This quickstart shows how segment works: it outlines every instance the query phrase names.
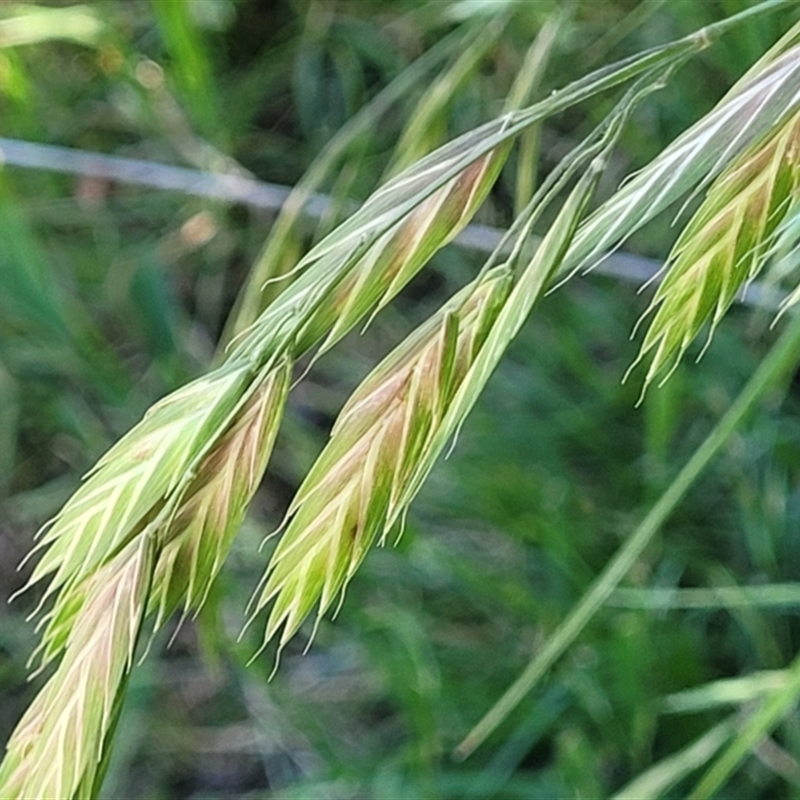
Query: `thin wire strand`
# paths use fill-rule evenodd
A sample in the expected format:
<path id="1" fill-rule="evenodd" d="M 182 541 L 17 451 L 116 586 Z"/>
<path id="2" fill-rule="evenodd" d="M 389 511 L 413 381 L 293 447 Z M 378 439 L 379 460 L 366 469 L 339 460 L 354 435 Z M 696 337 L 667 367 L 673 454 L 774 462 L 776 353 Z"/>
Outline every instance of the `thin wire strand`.
<path id="1" fill-rule="evenodd" d="M 291 192 L 291 187 L 255 180 L 239 175 L 209 172 L 139 159 L 102 154 L 78 149 L 0 137 L 0 166 L 26 168 L 77 175 L 187 194 L 227 202 L 236 202 L 267 211 L 278 212 Z M 640 284 L 649 281 L 658 282 L 658 273 L 663 265 L 658 261 L 623 252 L 613 252 L 599 262 L 592 272 Z M 490 253 L 499 245 L 506 231 L 481 224 L 470 224 L 455 238 L 454 243 L 463 249 L 485 254 Z M 747 305 L 777 311 L 784 297 L 783 293 L 762 283 L 753 283 L 737 296 L 738 301 Z M 328 212 L 332 201 L 326 195 L 312 194 L 302 210 L 306 217 L 317 220 Z"/>

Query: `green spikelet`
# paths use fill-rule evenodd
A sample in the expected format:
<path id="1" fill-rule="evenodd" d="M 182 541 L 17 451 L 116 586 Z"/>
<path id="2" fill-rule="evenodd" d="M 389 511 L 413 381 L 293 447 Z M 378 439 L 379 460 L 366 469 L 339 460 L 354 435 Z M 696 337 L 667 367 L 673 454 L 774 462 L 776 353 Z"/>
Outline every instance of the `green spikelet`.
<path id="1" fill-rule="evenodd" d="M 399 502 L 403 490 L 483 342 L 485 335 L 510 290 L 510 273 L 501 266 L 463 290 L 407 340 L 366 378 L 342 411 L 332 431 L 330 441 L 301 486 L 286 516 L 291 520 L 273 556 L 261 590 L 253 600 L 253 616 L 274 599 L 265 634 L 265 645 L 281 628 L 280 645 L 285 644 L 316 605 L 319 618 L 335 603 L 376 538 L 383 544 L 389 529 L 404 509 Z"/>
<path id="2" fill-rule="evenodd" d="M 0 796 L 6 800 L 40 800 L 44 798 L 69 798 L 86 795 L 83 789 L 95 785 L 105 751 L 106 739 L 115 721 L 126 677 L 131 667 L 147 600 L 153 567 L 153 539 L 144 535 L 133 542 L 84 582 L 81 611 L 64 642 L 64 657 L 55 672 L 30 706 L 8 742 L 6 756 L 0 768 Z"/>
<path id="3" fill-rule="evenodd" d="M 48 547 L 32 574 L 30 585 L 52 574 L 45 599 L 63 586 L 75 586 L 101 565 L 119 548 L 142 532 L 163 506 L 166 498 L 185 478 L 201 451 L 225 424 L 247 384 L 248 370 L 241 365 L 221 368 L 170 394 L 150 409 L 142 421 L 136 426 L 101 459 L 57 516 L 38 544 L 36 549 Z"/>
<path id="4" fill-rule="evenodd" d="M 237 414 L 236 418 L 198 468 L 197 476 L 186 492 L 185 498 L 162 536 L 166 544 L 159 553 L 151 600 L 152 607 L 157 609 L 156 629 L 182 604 L 184 611 L 199 610 L 224 561 L 266 467 L 277 432 L 291 377 L 291 362 L 287 360 L 270 371 Z"/>
<path id="5" fill-rule="evenodd" d="M 634 366 L 652 351 L 653 355 L 645 379 L 645 387 L 664 371 L 666 380 L 703 326 L 710 321 L 709 338 L 742 287 L 754 278 L 762 268 L 775 231 L 800 192 L 800 164 L 797 157 L 800 144 L 800 114 L 795 114 L 767 138 L 745 152 L 712 185 L 702 205 L 681 234 L 668 260 L 669 268 L 645 315 L 654 314 Z"/>

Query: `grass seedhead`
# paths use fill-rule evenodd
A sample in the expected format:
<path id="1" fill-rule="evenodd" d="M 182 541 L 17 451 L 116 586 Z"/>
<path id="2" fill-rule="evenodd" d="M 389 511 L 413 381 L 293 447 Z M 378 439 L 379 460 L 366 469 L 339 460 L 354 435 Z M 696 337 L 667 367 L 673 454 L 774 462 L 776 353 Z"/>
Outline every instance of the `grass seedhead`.
<path id="1" fill-rule="evenodd" d="M 655 313 L 634 366 L 649 353 L 654 352 L 645 380 L 645 388 L 662 372 L 668 377 L 703 326 L 710 321 L 709 338 L 740 290 L 758 274 L 766 259 L 776 230 L 800 192 L 800 170 L 797 159 L 800 142 L 800 114 L 796 113 L 769 136 L 738 157 L 712 185 L 702 205 L 683 231 L 668 260 L 668 270 L 645 315 Z"/>
<path id="2" fill-rule="evenodd" d="M 632 177 L 582 225 L 565 259 L 563 270 L 571 274 L 585 268 L 590 268 L 608 252 L 618 247 L 627 237 L 682 196 L 707 184 L 724 170 L 754 143 L 771 134 L 774 129 L 795 113 L 800 103 L 800 47 L 795 46 L 783 53 L 778 49 L 742 78 L 714 109 L 677 139 L 650 163 Z"/>
<path id="3" fill-rule="evenodd" d="M 253 600 L 253 616 L 275 599 L 266 627 L 265 644 L 281 630 L 280 646 L 288 641 L 316 605 L 319 619 L 340 596 L 376 538 L 383 544 L 388 532 L 403 510 L 400 496 L 443 417 L 454 394 L 480 348 L 487 331 L 510 290 L 510 271 L 500 266 L 458 294 L 369 375 L 343 409 L 333 429 L 331 439 L 300 488 L 286 516 L 291 520 L 270 562 L 262 589 Z"/>
<path id="4" fill-rule="evenodd" d="M 7 745 L 7 753 L 0 769 L 0 797 L 9 800 L 40 800 L 44 798 L 71 798 L 84 795 L 80 787 L 93 786 L 103 758 L 106 738 L 115 722 L 120 697 L 126 676 L 131 667 L 152 577 L 154 543 L 151 537 L 143 536 L 123 549 L 103 567 L 85 580 L 80 610 L 76 615 L 64 645 L 64 658 L 23 717 Z"/>
<path id="5" fill-rule="evenodd" d="M 604 123 L 553 170 L 536 191 L 523 175 L 517 194 L 518 217 L 475 280 L 444 305 L 371 373 L 342 409 L 327 445 L 299 489 L 286 515 L 285 529 L 251 603 L 251 618 L 270 605 L 262 649 L 274 638 L 280 650 L 310 615 L 319 619 L 342 602 L 348 584 L 373 544 L 384 544 L 460 427 L 509 346 L 558 273 L 586 266 L 676 199 L 719 177 L 673 252 L 673 267 L 653 303 L 654 320 L 641 353 L 655 352 L 647 381 L 681 354 L 703 324 L 716 325 L 740 288 L 756 274 L 786 211 L 798 198 L 797 142 L 800 131 L 800 26 L 781 42 L 706 116 L 629 182 L 579 228 L 620 130 L 641 98 L 662 85 L 675 67 L 707 47 L 718 34 L 773 5 L 768 2 L 676 41 L 598 69 L 520 110 L 552 48 L 558 21 L 543 32 L 501 116 L 440 147 L 377 189 L 353 215 L 300 257 L 295 220 L 316 189 L 339 168 L 344 188 L 363 165 L 344 164 L 344 156 L 413 81 L 409 74 L 352 121 L 291 196 L 229 329 L 224 364 L 160 401 L 98 463 L 42 535 L 34 550 L 42 552 L 28 585 L 49 578 L 41 603 L 39 663 L 52 673 L 11 736 L 0 770 L 0 797 L 13 799 L 97 797 L 145 616 L 153 615 L 157 631 L 176 609 L 187 615 L 203 606 L 265 470 L 274 443 L 296 359 L 312 350 L 324 353 L 354 327 L 380 311 L 432 257 L 467 225 L 492 188 L 515 140 L 523 137 L 522 171 L 533 172 L 536 131 L 544 120 L 598 94 L 634 82 Z M 543 675 L 622 577 L 710 456 L 722 444 L 768 379 L 785 373 L 800 341 L 799 324 L 761 377 L 660 503 L 601 581 L 466 744 L 473 748 Z M 426 151 L 437 140 L 452 90 L 466 81 L 499 30 L 484 27 L 425 101 L 408 140 Z M 280 276 L 288 284 L 267 307 L 257 288 Z M 553 219 L 537 248 L 531 240 L 537 225 Z M 412 74 L 423 75 L 441 54 L 420 60 Z M 545 214 L 559 200 L 559 212 Z"/>
<path id="6" fill-rule="evenodd" d="M 270 370 L 239 411 L 228 429 L 202 461 L 182 503 L 161 537 L 166 543 L 158 557 L 151 599 L 152 608 L 157 609 L 156 630 L 181 604 L 185 613 L 199 610 L 220 569 L 266 467 L 278 429 L 291 377 L 291 362 L 287 360 Z"/>
<path id="7" fill-rule="evenodd" d="M 452 240 L 468 223 L 494 184 L 511 145 L 505 144 L 470 164 L 461 172 L 425 199 L 407 215 L 379 237 L 345 278 L 323 302 L 299 337 L 300 352 L 324 336 L 319 352 L 328 350 L 365 315 L 378 313 L 429 260 L 435 252 Z M 439 174 L 437 169 L 431 176 Z"/>
<path id="8" fill-rule="evenodd" d="M 141 422 L 103 456 L 43 535 L 35 550 L 47 548 L 33 572 L 29 585 L 53 574 L 42 602 L 62 586 L 76 586 L 142 531 L 162 510 L 167 498 L 186 478 L 202 450 L 224 425 L 246 385 L 248 371 L 241 366 L 221 368 L 177 390 L 152 407 Z"/>

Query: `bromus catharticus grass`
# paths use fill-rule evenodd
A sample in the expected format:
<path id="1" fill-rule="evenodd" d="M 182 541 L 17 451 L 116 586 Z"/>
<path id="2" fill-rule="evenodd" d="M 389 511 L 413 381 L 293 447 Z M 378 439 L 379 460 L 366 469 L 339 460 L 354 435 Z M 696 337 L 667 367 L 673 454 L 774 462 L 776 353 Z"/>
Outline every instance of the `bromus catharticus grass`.
<path id="1" fill-rule="evenodd" d="M 506 348 L 554 278 L 594 260 L 680 196 L 715 179 L 704 210 L 689 227 L 675 255 L 675 275 L 658 296 L 657 324 L 642 350 L 656 349 L 653 375 L 696 334 L 707 317 L 716 323 L 736 288 L 759 268 L 757 260 L 795 189 L 789 121 L 796 112 L 800 76 L 794 33 L 743 79 L 720 105 L 582 223 L 583 215 L 617 133 L 636 103 L 667 80 L 670 70 L 768 3 L 699 33 L 596 72 L 528 108 L 509 112 L 439 148 L 379 188 L 354 215 L 316 245 L 289 272 L 286 289 L 233 339 L 223 364 L 163 399 L 103 457 L 45 531 L 35 549 L 43 551 L 30 583 L 46 580 L 40 664 L 55 668 L 9 741 L 0 773 L 0 794 L 14 798 L 96 796 L 136 650 L 149 616 L 158 629 L 175 610 L 194 614 L 203 603 L 268 462 L 297 359 L 312 350 L 321 355 L 361 321 L 378 312 L 470 220 L 491 189 L 514 141 L 541 121 L 597 93 L 634 80 L 634 86 L 598 134 L 579 147 L 521 213 L 508 238 L 511 254 L 497 252 L 477 279 L 448 302 L 365 381 L 342 411 L 329 443 L 290 508 L 287 526 L 253 606 L 254 614 L 273 601 L 265 632 L 283 645 L 315 607 L 319 616 L 334 606 L 372 543 L 386 541 L 440 454 L 457 431 Z M 531 253 L 529 234 L 543 207 L 553 204 L 571 180 L 575 184 L 540 246 Z M 593 595 L 548 651 L 551 664 L 598 607 Z M 706 229 L 713 218 L 718 241 L 732 242 L 722 258 L 710 253 L 692 232 Z M 740 215 L 725 204 L 772 209 L 741 237 Z M 736 274 L 699 283 L 684 277 L 699 265 Z M 597 596 L 614 586 L 628 561 L 622 559 Z M 730 194 L 745 175 L 749 190 Z M 512 700 L 531 689 L 527 678 Z M 770 180 L 771 164 L 782 165 Z"/>

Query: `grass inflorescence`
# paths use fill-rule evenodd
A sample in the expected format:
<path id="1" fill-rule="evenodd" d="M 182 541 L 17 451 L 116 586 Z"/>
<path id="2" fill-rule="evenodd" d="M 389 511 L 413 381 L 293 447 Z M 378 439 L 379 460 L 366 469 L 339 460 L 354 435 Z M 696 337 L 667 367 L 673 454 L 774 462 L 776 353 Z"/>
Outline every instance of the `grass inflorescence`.
<path id="1" fill-rule="evenodd" d="M 635 110 L 653 91 L 668 84 L 678 66 L 775 5 L 767 2 L 677 40 L 596 70 L 521 109 L 551 56 L 564 10 L 550 20 L 524 60 L 503 113 L 445 141 L 448 97 L 475 79 L 482 61 L 512 25 L 509 15 L 496 16 L 484 32 L 478 20 L 465 35 L 475 48 L 455 56 L 420 101 L 390 162 L 388 178 L 354 212 L 303 253 L 296 224 L 301 206 L 346 160 L 346 152 L 413 82 L 400 79 L 318 159 L 284 210 L 228 325 L 215 366 L 162 397 L 103 455 L 41 533 L 32 553 L 37 559 L 25 588 L 47 582 L 38 600 L 40 642 L 32 661 L 49 675 L 11 735 L 0 770 L 0 796 L 12 798 L 95 797 L 100 791 L 138 648 L 175 615 L 196 615 L 206 604 L 268 466 L 298 369 L 326 354 L 357 326 L 370 323 L 473 218 L 492 196 L 516 143 L 523 137 L 522 169 L 532 167 L 542 122 L 598 95 L 632 83 L 613 109 L 537 184 L 532 178 L 515 181 L 516 219 L 479 274 L 448 298 L 367 375 L 340 410 L 327 443 L 288 506 L 275 550 L 252 599 L 249 622 L 268 611 L 260 652 L 274 638 L 280 653 L 308 619 L 336 610 L 372 546 L 397 541 L 410 506 L 527 320 L 557 278 L 591 265 L 677 199 L 706 190 L 705 198 L 678 238 L 648 313 L 654 314 L 637 360 L 653 353 L 644 386 L 664 371 L 669 376 L 704 325 L 716 328 L 736 297 L 775 252 L 774 241 L 798 197 L 797 148 L 800 99 L 800 52 L 795 28 L 749 70 L 722 100 L 586 217 L 587 209 Z M 793 365 L 799 325 L 795 320 L 720 422 L 516 680 L 462 744 L 458 754 L 466 756 L 506 719 L 590 622 L 712 458 L 767 389 L 784 378 Z M 186 103 L 185 115 L 171 99 L 159 67 L 150 61 L 135 72 L 184 152 L 205 166 L 227 164 L 214 120 L 225 93 L 197 86 L 213 80 L 207 56 L 184 8 L 155 14 L 167 52 L 176 60 L 175 85 Z M 655 796 L 731 742 L 695 790 L 701 794 L 715 790 L 799 695 L 796 665 L 737 735 L 733 724 L 711 729 L 709 750 L 668 764 L 670 778 L 645 772 L 629 785 Z M 92 336 L 66 317 L 57 324 L 81 342 Z M 318 33 L 327 23 L 314 7 L 307 23 Z M 415 81 L 435 59 L 421 58 L 414 69 Z M 101 34 L 91 24 L 81 36 L 91 44 Z M 95 20 L 93 13 L 73 9 L 74 19 Z M 107 52 L 104 70 L 117 69 Z M 29 285 L 42 282 L 31 267 Z M 541 240 L 532 234 L 548 220 Z"/>

